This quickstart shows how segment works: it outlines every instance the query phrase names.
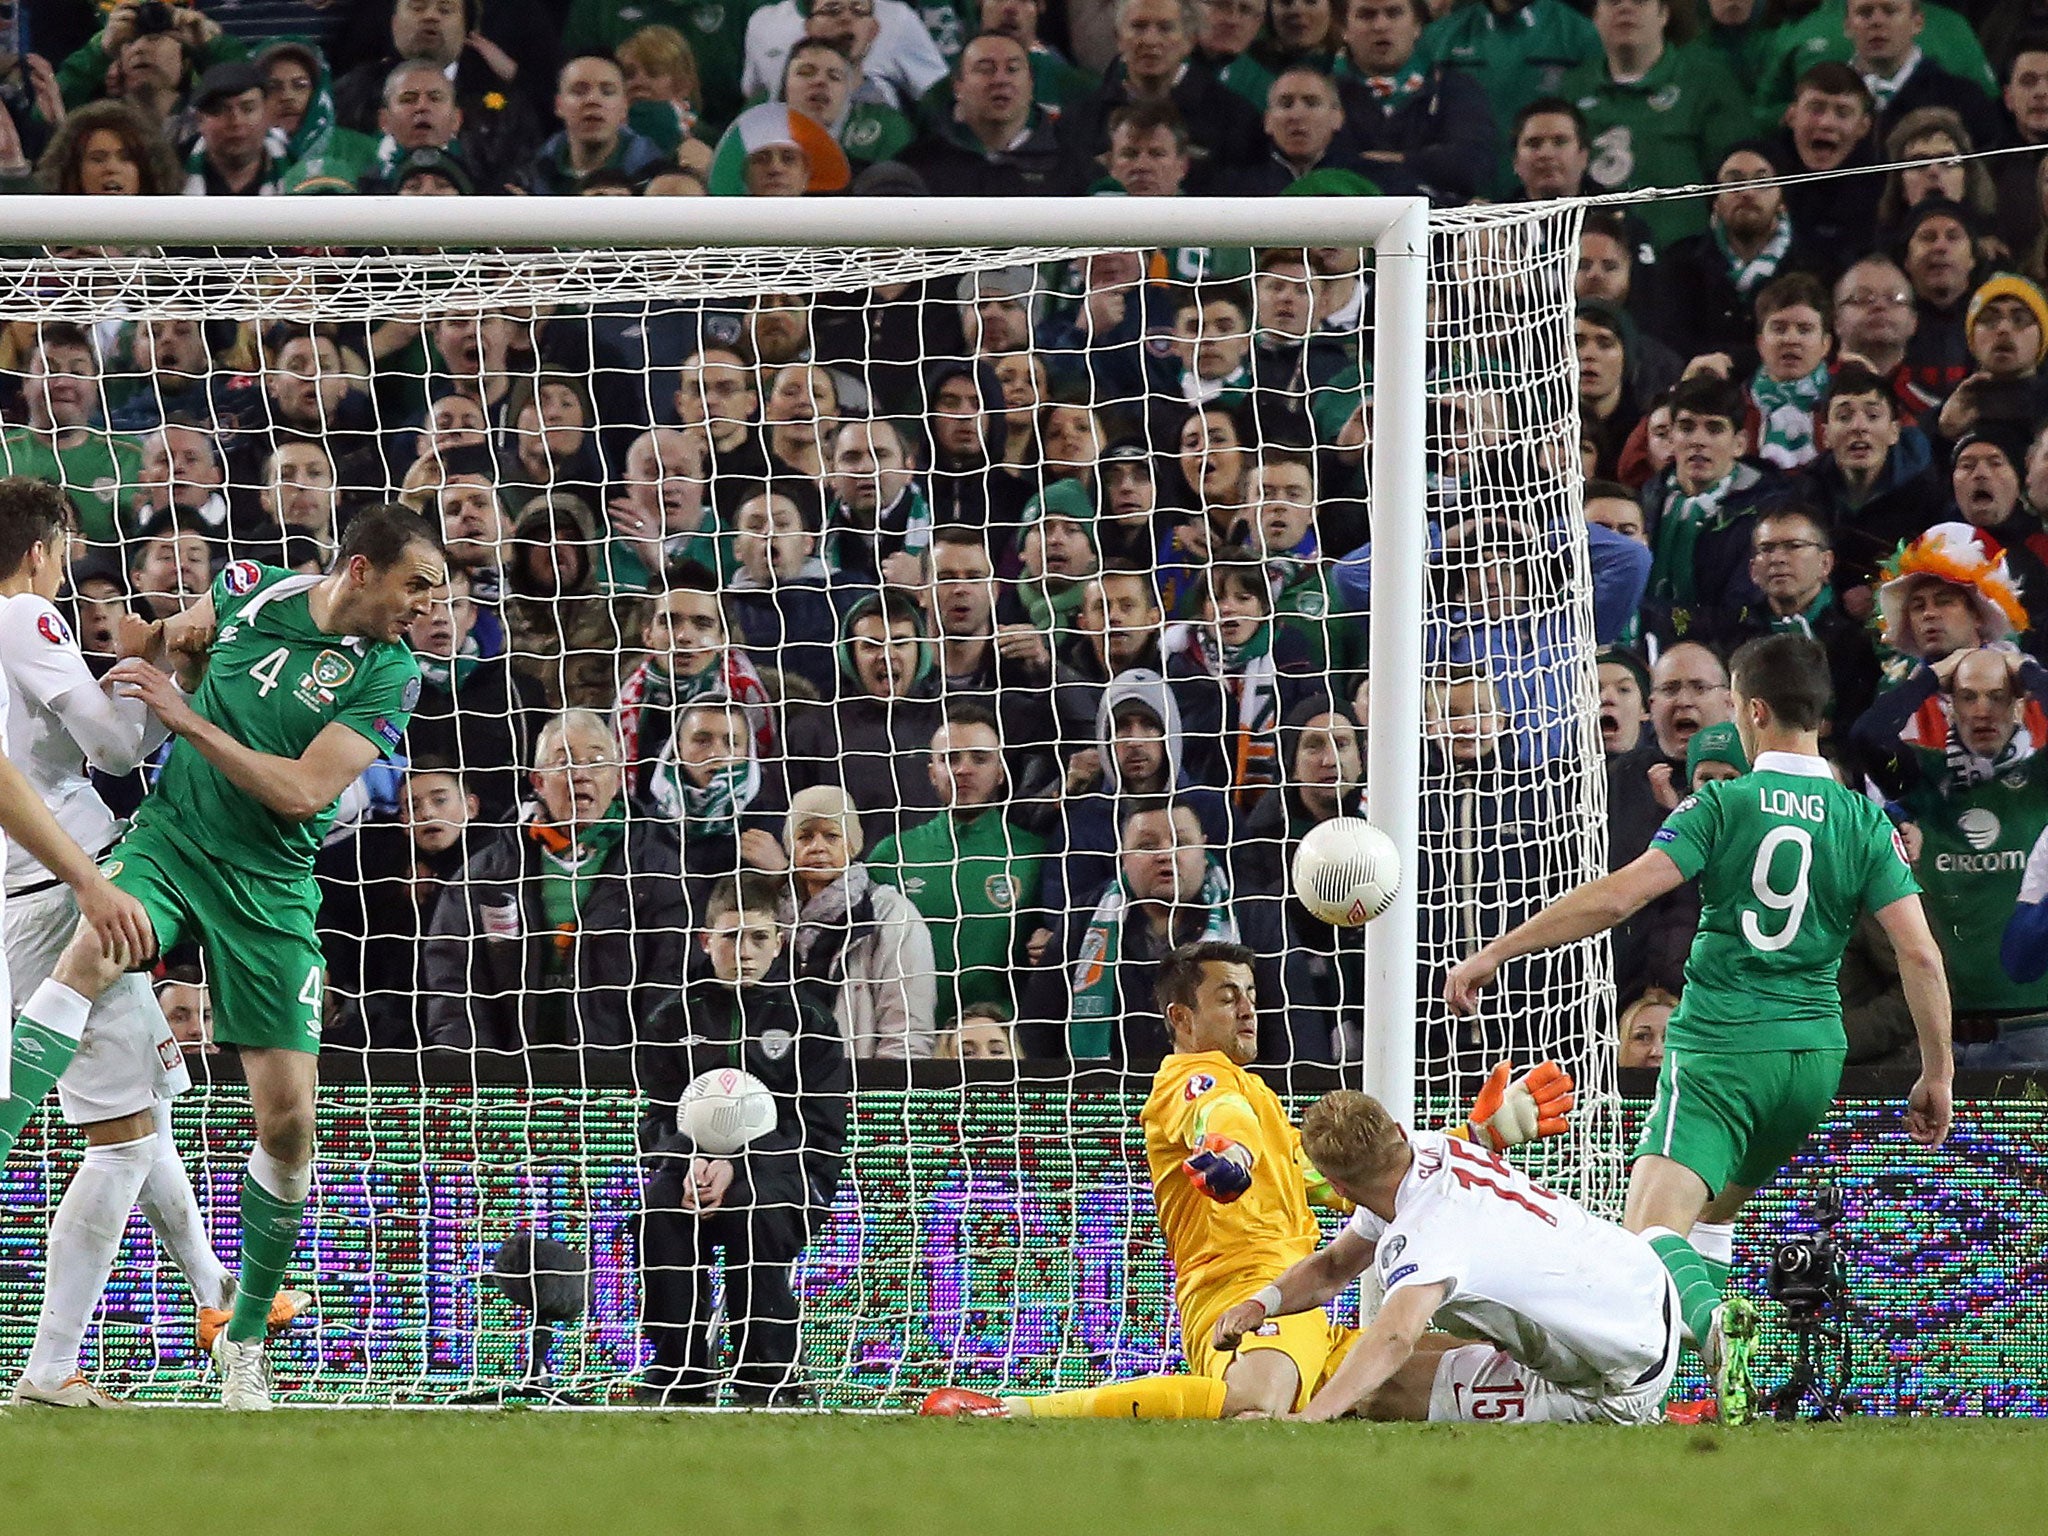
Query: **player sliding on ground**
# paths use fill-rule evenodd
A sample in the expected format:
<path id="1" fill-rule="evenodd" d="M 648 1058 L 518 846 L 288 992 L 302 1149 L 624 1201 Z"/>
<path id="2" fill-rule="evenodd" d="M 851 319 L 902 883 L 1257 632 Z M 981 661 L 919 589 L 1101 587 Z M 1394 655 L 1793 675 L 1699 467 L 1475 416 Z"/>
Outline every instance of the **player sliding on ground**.
<path id="1" fill-rule="evenodd" d="M 165 622 L 152 651 L 190 673 L 205 670 L 191 697 L 147 659 L 127 658 L 108 673 L 120 696 L 140 699 L 177 739 L 156 787 L 103 867 L 109 880 L 142 903 L 154 932 L 153 953 L 192 936 L 204 946 L 216 1005 L 216 1039 L 238 1045 L 257 1130 L 242 1188 L 240 1270 L 232 1314 L 212 1345 L 228 1409 L 268 1409 L 271 1395 L 265 1343 L 271 1310 L 297 1242 L 311 1175 L 317 1057 L 323 1021 L 324 981 L 312 864 L 341 794 L 376 758 L 397 748 L 419 694 L 419 671 L 402 637 L 445 584 L 445 560 L 433 528 L 404 507 L 367 508 L 348 524 L 330 574 L 308 576 L 240 561 L 227 566 L 198 606 Z M 15 1097 L 0 1109 L 0 1157 L 77 1050 L 94 1001 L 120 980 L 127 958 L 108 958 L 93 931 L 84 925 L 23 1009 L 13 1056 Z"/>
<path id="2" fill-rule="evenodd" d="M 51 1220 L 44 1299 L 26 1368 L 12 1391 L 13 1402 L 63 1407 L 119 1406 L 78 1371 L 81 1343 L 119 1250 L 130 1209 L 138 1203 L 193 1289 L 203 1324 L 224 1322 L 234 1283 L 211 1246 L 191 1183 L 170 1136 L 170 1099 L 191 1086 L 181 1053 L 144 975 L 126 972 L 93 1005 L 79 1050 L 56 1083 L 64 1121 L 82 1127 L 88 1147 Z M 118 778 L 132 772 L 162 741 L 165 733 L 139 700 L 113 698 L 93 675 L 54 600 L 63 582 L 71 505 L 58 487 L 23 476 L 0 480 L 0 661 L 7 689 L 6 745 L 57 823 L 83 848 L 102 850 L 112 841 L 116 822 L 87 776 L 87 766 Z M 79 922 L 79 901 L 24 845 L 7 850 L 5 936 L 8 977 L 23 996 L 48 976 Z M 272 1322 L 287 1323 L 304 1308 L 305 1292 L 283 1292 Z M 123 621 L 131 639 L 150 628 L 132 615 Z M 18 1128 L 0 1104 L 0 1129 L 10 1138 Z"/>
<path id="3" fill-rule="evenodd" d="M 1360 1092 L 1326 1094 L 1303 1118 L 1302 1146 L 1335 1191 L 1356 1205 L 1350 1224 L 1329 1246 L 1292 1266 L 1263 1292 L 1232 1307 L 1216 1322 L 1212 1344 L 1219 1351 L 1243 1347 L 1261 1329 L 1302 1314 L 1321 1324 L 1324 1306 L 1375 1263 L 1383 1298 L 1375 1318 L 1297 1418 L 1322 1421 L 1352 1412 L 1377 1419 L 1658 1423 L 1683 1342 L 1672 1281 L 1648 1242 L 1529 1179 L 1495 1154 L 1438 1132 L 1406 1134 L 1379 1102 Z M 1428 1332 L 1434 1317 L 1463 1335 L 1491 1341 L 1475 1345 Z"/>
<path id="4" fill-rule="evenodd" d="M 1819 753 L 1818 732 L 1831 698 L 1827 659 L 1822 647 L 1798 635 L 1774 635 L 1746 642 L 1729 663 L 1735 722 L 1753 768 L 1742 777 L 1705 784 L 1675 808 L 1644 854 L 1623 869 L 1579 888 L 1453 968 L 1444 992 L 1451 1009 L 1468 1015 L 1505 961 L 1610 929 L 1685 880 L 1699 878 L 1702 910 L 1679 1004 L 1670 1021 L 1656 1099 L 1634 1152 L 1624 1223 L 1650 1240 L 1676 1285 L 1687 1330 L 1715 1378 L 1722 1420 L 1743 1423 L 1757 1410 L 1751 1366 L 1757 1323 L 1755 1305 L 1740 1297 L 1721 1298 L 1732 1259 L 1733 1221 L 1749 1197 L 1796 1154 L 1833 1102 L 1846 1049 L 1836 971 L 1861 907 L 1872 911 L 1891 941 L 1918 1037 L 1923 1071 L 1910 1094 L 1904 1123 L 1913 1140 L 1932 1147 L 1945 1139 L 1951 1120 L 1950 1006 L 1943 964 L 1897 835 L 1876 803 L 1839 785 Z"/>
<path id="5" fill-rule="evenodd" d="M 960 1388 L 943 1388 L 925 1399 L 924 1414 L 1032 1417 L 1201 1418 L 1276 1416 L 1304 1406 L 1359 1336 L 1320 1312 L 1278 1319 L 1226 1350 L 1213 1345 L 1212 1328 L 1224 1309 L 1315 1253 L 1321 1234 L 1311 1203 L 1350 1209 L 1302 1154 L 1301 1138 L 1274 1091 L 1245 1068 L 1257 1057 L 1258 1029 L 1251 949 L 1211 939 L 1176 949 L 1161 964 L 1155 995 L 1176 1047 L 1159 1068 L 1141 1117 L 1157 1213 L 1175 1273 L 1176 1299 L 1190 1374 L 1154 1376 L 1036 1397 L 994 1397 Z M 1572 1102 L 1572 1081 L 1555 1063 L 1545 1063 L 1511 1085 L 1505 1063 L 1496 1069 L 1463 1132 L 1493 1149 L 1563 1132 Z"/>

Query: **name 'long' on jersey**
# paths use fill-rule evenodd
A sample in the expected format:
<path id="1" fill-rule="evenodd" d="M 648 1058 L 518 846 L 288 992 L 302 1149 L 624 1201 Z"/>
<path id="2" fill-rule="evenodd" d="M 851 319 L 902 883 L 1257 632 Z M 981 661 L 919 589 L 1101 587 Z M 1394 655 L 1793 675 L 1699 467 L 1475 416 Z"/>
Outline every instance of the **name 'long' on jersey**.
<path id="1" fill-rule="evenodd" d="M 1409 1137 L 1415 1159 L 1397 1190 L 1391 1222 L 1362 1207 L 1352 1214 L 1349 1231 L 1376 1245 L 1375 1264 L 1388 1297 L 1405 1288 L 1442 1284 L 1448 1287 L 1437 1324 L 1489 1340 L 1555 1385 L 1625 1390 L 1661 1361 L 1671 1338 L 1668 1273 L 1647 1241 L 1532 1180 L 1494 1154 L 1443 1133 L 1418 1131 Z"/>
<path id="2" fill-rule="evenodd" d="M 1874 912 L 1919 891 L 1897 833 L 1879 805 L 1837 783 L 1823 759 L 1765 751 L 1746 776 L 1706 784 L 1682 801 L 1651 840 L 1688 880 L 1698 877 L 1703 910 L 1686 965 L 1684 991 L 1666 1031 L 1669 1045 L 1713 1053 L 1845 1048 L 1837 976 L 1843 951 L 1863 908 Z"/>
<path id="3" fill-rule="evenodd" d="M 257 752 L 296 760 L 331 723 L 345 724 L 388 755 L 398 747 L 420 694 L 420 670 L 405 643 L 325 634 L 312 621 L 308 593 L 324 578 L 246 562 L 228 564 L 211 587 L 217 631 L 204 680 L 192 701 L 197 712 Z M 315 855 L 336 815 L 336 803 L 304 823 L 288 822 L 238 787 L 182 738 L 173 747 L 156 788 L 137 813 L 136 824 L 159 827 L 244 874 L 272 880 L 310 879 Z"/>

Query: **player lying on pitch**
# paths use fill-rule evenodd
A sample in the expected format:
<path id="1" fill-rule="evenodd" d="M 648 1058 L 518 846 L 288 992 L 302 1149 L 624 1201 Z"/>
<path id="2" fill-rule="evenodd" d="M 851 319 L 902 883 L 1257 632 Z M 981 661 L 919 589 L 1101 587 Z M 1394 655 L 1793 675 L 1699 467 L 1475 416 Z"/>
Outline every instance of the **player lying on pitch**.
<path id="1" fill-rule="evenodd" d="M 1303 1154 L 1300 1135 L 1271 1087 L 1245 1069 L 1257 1056 L 1258 1030 L 1251 949 L 1212 939 L 1175 949 L 1161 964 L 1155 993 L 1176 1047 L 1159 1068 L 1141 1116 L 1159 1223 L 1172 1261 L 1189 1374 L 1154 1376 L 1042 1396 L 997 1398 L 960 1388 L 939 1389 L 922 1406 L 925 1414 L 1031 1417 L 1208 1418 L 1279 1415 L 1304 1407 L 1360 1336 L 1319 1312 L 1274 1319 L 1226 1349 L 1213 1344 L 1213 1327 L 1226 1308 L 1313 1255 L 1322 1237 L 1311 1204 L 1350 1209 Z M 1506 1064 L 1496 1068 L 1464 1128 L 1449 1133 L 1495 1149 L 1562 1132 L 1574 1100 L 1572 1079 L 1548 1061 L 1512 1084 Z"/>
<path id="2" fill-rule="evenodd" d="M 1352 1221 L 1330 1245 L 1293 1265 L 1261 1293 L 1232 1307 L 1214 1324 L 1214 1349 L 1242 1349 L 1260 1330 L 1304 1314 L 1319 1325 L 1323 1306 L 1374 1265 L 1384 1295 L 1376 1316 L 1297 1418 L 1319 1421 L 1354 1413 L 1378 1419 L 1656 1423 L 1680 1354 L 1682 1330 L 1674 1285 L 1650 1243 L 1536 1183 L 1493 1153 L 1439 1132 L 1405 1133 L 1379 1102 L 1360 1092 L 1326 1094 L 1303 1118 L 1302 1147 L 1336 1192 L 1356 1204 Z M 1433 1318 L 1485 1344 L 1428 1333 Z"/>
<path id="3" fill-rule="evenodd" d="M 1732 1259 L 1733 1221 L 1751 1195 L 1797 1153 L 1833 1102 L 1846 1052 L 1837 972 L 1860 911 L 1871 912 L 1892 943 L 1923 1066 L 1908 1098 L 1904 1129 L 1920 1145 L 1938 1145 L 1950 1129 L 1952 1072 L 1950 1004 L 1943 963 L 1898 836 L 1878 804 L 1838 783 L 1818 744 L 1832 689 L 1826 652 L 1803 635 L 1777 634 L 1745 642 L 1729 663 L 1734 720 L 1752 768 L 1745 776 L 1704 784 L 1673 810 L 1645 853 L 1622 869 L 1578 888 L 1458 964 L 1447 976 L 1444 996 L 1454 1012 L 1470 1015 L 1505 961 L 1600 933 L 1688 880 L 1698 879 L 1702 911 L 1686 964 L 1683 996 L 1669 1023 L 1656 1099 L 1634 1152 L 1623 1224 L 1648 1238 L 1674 1280 L 1687 1330 L 1715 1378 L 1722 1421 L 1743 1422 L 1757 1411 L 1750 1366 L 1758 1322 L 1753 1302 L 1722 1295 Z"/>

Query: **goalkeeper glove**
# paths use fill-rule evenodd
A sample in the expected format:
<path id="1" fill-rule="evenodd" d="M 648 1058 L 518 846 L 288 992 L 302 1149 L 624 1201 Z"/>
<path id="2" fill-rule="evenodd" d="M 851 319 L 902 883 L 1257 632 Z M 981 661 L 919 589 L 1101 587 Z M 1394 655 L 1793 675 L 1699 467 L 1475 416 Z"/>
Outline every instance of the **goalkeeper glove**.
<path id="1" fill-rule="evenodd" d="M 1575 1100 L 1575 1082 L 1555 1061 L 1545 1061 L 1511 1082 L 1508 1062 L 1498 1064 L 1479 1094 L 1468 1117 L 1467 1139 L 1496 1152 L 1565 1131 Z"/>
<path id="2" fill-rule="evenodd" d="M 1190 1179 L 1201 1192 L 1220 1203 L 1234 1202 L 1250 1189 L 1252 1182 L 1252 1154 L 1245 1146 L 1218 1135 L 1204 1136 L 1194 1154 L 1184 1161 L 1183 1166 Z"/>

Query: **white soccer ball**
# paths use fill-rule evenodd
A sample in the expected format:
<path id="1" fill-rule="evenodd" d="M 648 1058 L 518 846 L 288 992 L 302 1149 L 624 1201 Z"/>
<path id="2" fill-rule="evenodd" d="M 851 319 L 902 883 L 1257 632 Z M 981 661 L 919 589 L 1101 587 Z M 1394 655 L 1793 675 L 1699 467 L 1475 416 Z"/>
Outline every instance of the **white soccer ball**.
<path id="1" fill-rule="evenodd" d="M 757 1078 L 739 1069 L 720 1068 L 699 1075 L 685 1089 L 678 1106 L 677 1125 L 703 1155 L 721 1157 L 737 1154 L 753 1141 L 776 1128 L 777 1108 L 773 1093 Z"/>
<path id="2" fill-rule="evenodd" d="M 1315 918 L 1340 927 L 1357 927 L 1379 916 L 1390 907 L 1400 887 L 1401 872 L 1398 852 L 1386 834 L 1361 817 L 1338 817 L 1319 823 L 1305 834 L 1295 852 L 1291 869 L 1294 894 Z"/>

